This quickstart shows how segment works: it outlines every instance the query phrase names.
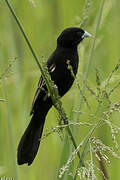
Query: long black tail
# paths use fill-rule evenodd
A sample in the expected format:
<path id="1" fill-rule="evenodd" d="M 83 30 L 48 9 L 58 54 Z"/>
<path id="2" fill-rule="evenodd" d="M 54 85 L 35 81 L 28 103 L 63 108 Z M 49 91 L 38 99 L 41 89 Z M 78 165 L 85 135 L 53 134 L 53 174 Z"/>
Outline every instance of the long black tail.
<path id="1" fill-rule="evenodd" d="M 45 119 L 45 118 L 50 107 L 47 110 L 43 109 L 43 112 L 39 113 L 40 114 L 38 117 L 38 113 L 34 113 L 30 122 L 22 137 L 18 146 L 17 160 L 19 165 L 21 165 L 25 163 L 28 163 L 28 165 L 32 165 L 31 164 L 33 161 L 37 153 L 40 143 L 40 139 L 42 135 Z"/>

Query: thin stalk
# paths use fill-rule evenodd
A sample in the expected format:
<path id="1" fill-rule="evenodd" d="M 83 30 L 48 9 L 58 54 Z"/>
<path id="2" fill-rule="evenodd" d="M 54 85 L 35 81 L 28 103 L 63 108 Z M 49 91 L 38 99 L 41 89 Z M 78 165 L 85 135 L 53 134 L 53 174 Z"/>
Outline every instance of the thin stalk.
<path id="1" fill-rule="evenodd" d="M 85 161 L 83 161 L 86 153 L 87 148 L 89 144 L 89 141 L 92 135 L 96 129 L 102 121 L 102 119 L 100 119 L 96 125 L 89 131 L 87 135 L 84 139 L 87 140 L 84 147 L 83 151 L 81 155 L 81 161 L 79 161 L 77 168 L 78 171 L 78 168 L 82 167 L 82 163 L 80 163 Z M 74 177 L 74 180 L 76 180 L 77 174 L 77 170 L 76 173 Z"/>
<path id="2" fill-rule="evenodd" d="M 20 21 L 17 16 L 9 1 L 7 0 L 4 1 L 7 3 L 7 4 L 16 22 L 23 36 L 24 37 L 27 44 L 36 62 L 40 70 L 43 77 L 43 79 L 44 79 L 48 89 L 50 89 L 49 84 L 47 80 L 43 69 L 39 62 L 39 59 L 38 59 L 34 50 L 25 32 L 20 22 Z"/>
<path id="3" fill-rule="evenodd" d="M 88 62 L 87 65 L 83 78 L 82 94 L 80 98 L 80 103 L 78 108 L 78 112 L 81 110 L 82 105 L 83 101 L 83 96 L 85 94 L 86 85 L 85 84 L 88 77 L 90 66 L 91 64 L 94 51 L 96 39 L 97 31 L 98 31 L 101 19 L 103 8 L 105 0 L 102 0 L 101 4 L 100 5 L 100 9 L 98 14 L 98 18 L 96 24 L 95 33 L 92 44 L 88 58 Z M 77 123 L 79 119 L 79 112 L 78 114 L 77 112 Z"/>
<path id="4" fill-rule="evenodd" d="M 83 90 L 83 95 L 85 92 L 85 83 L 88 77 L 89 69 L 91 63 L 94 50 L 96 38 L 97 32 L 98 31 L 101 19 L 104 5 L 105 0 L 102 0 L 100 6 L 99 12 L 98 14 L 98 18 L 96 24 L 95 34 L 92 45 L 88 59 L 88 62 L 84 76 L 84 82 L 82 90 Z M 82 166 L 81 161 L 82 160 L 83 163 L 84 161 L 84 159 L 85 153 L 87 149 L 89 141 L 89 139 L 98 125 L 101 121 L 101 119 L 90 132 L 90 135 L 85 145 L 81 156 L 81 160 L 80 160 L 78 164 L 78 168 L 77 169 L 81 167 Z M 82 106 L 83 98 L 83 96 L 81 96 L 79 110 L 77 111 L 80 111 Z M 74 178 L 74 180 L 76 180 L 77 174 L 77 170 Z M 77 114 L 77 122 L 79 117 Z"/>
<path id="5" fill-rule="evenodd" d="M 15 143 L 13 133 L 12 124 L 10 112 L 8 99 L 7 90 L 5 82 L 4 75 L 1 80 L 2 80 L 3 87 L 4 93 L 5 98 L 4 101 L 6 105 L 7 115 L 8 126 L 9 134 L 11 145 L 13 157 L 14 171 L 15 175 L 15 179 L 18 180 L 19 179 L 18 174 L 18 170 L 16 162 L 16 158 Z M 3 66 L 1 62 L 1 70 L 3 70 Z"/>
<path id="6" fill-rule="evenodd" d="M 69 145 L 68 139 L 68 135 L 66 132 L 65 137 L 64 144 L 62 150 L 61 156 L 58 168 L 58 169 L 62 168 L 60 167 L 63 166 L 64 162 L 67 160 L 67 156 L 71 155 L 72 151 L 73 151 L 73 147 L 71 146 L 71 142 Z M 74 106 L 74 102 L 71 107 L 70 114 L 70 118 L 69 116 L 70 122 L 73 120 L 73 115 L 72 111 Z M 64 174 L 64 175 L 62 179 L 63 180 L 69 180 L 67 179 L 72 180 L 72 175 L 71 177 L 66 174 L 68 173 Z M 60 171 L 58 171 L 57 177 L 56 175 L 54 180 L 59 180 L 60 178 L 59 177 Z M 70 168 L 73 173 L 73 162 L 70 167 Z M 70 124 L 66 125 L 69 126 L 69 125 Z M 64 126 L 66 126 L 65 124 Z"/>
<path id="7" fill-rule="evenodd" d="M 43 78 L 45 82 L 49 92 L 51 96 L 51 98 L 56 109 L 58 110 L 58 109 L 55 103 L 56 103 L 57 98 L 58 100 L 57 96 L 56 99 L 53 94 L 54 90 L 53 89 L 50 85 L 49 81 L 46 77 L 45 73 L 41 65 L 40 64 L 35 52 L 25 32 L 17 16 L 16 15 L 16 14 L 9 1 L 7 0 L 5 0 L 5 1 L 13 16 L 23 36 L 24 37 L 27 44 L 37 64 L 41 72 Z M 59 102 L 57 103 L 59 103 L 59 107 L 61 107 L 59 112 L 61 116 L 64 121 L 64 124 L 66 124 L 67 117 L 65 112 L 64 111 L 64 110 Z M 77 146 L 75 140 L 71 131 L 70 127 L 68 127 L 66 128 L 70 137 L 75 148 L 76 150 Z M 80 158 L 80 154 L 78 151 L 77 155 L 78 153 L 79 160 Z"/>

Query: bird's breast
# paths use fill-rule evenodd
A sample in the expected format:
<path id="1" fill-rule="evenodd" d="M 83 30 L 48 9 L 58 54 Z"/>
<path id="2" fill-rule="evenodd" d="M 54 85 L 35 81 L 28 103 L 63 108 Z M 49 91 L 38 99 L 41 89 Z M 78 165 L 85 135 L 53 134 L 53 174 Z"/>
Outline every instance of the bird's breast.
<path id="1" fill-rule="evenodd" d="M 67 58 L 63 61 L 65 62 L 59 63 L 58 62 L 55 66 L 54 72 L 51 73 L 51 77 L 54 82 L 57 86 L 58 87 L 59 95 L 62 96 L 70 89 L 74 81 L 76 73 L 77 73 L 78 66 L 78 62 L 77 62 L 74 60 L 73 64 L 71 60 L 72 59 Z"/>

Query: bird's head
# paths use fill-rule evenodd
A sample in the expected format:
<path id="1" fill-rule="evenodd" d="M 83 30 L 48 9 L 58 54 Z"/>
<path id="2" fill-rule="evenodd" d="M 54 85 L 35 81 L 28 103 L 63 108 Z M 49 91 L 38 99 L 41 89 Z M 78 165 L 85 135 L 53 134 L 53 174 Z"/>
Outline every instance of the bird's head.
<path id="1" fill-rule="evenodd" d="M 77 46 L 84 38 L 92 36 L 89 34 L 89 33 L 80 28 L 74 27 L 72 28 L 68 28 L 63 31 L 59 36 L 57 40 L 57 46 L 59 47 L 74 48 L 74 47 L 76 48 Z"/>

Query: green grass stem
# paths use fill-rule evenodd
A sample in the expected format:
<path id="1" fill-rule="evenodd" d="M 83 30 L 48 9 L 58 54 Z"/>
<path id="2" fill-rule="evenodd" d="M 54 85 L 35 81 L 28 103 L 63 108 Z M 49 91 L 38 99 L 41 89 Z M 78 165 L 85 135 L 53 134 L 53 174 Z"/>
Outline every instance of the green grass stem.
<path id="1" fill-rule="evenodd" d="M 100 23 L 102 15 L 103 8 L 105 0 L 102 0 L 101 3 L 99 11 L 97 20 L 96 24 L 95 33 L 93 39 L 93 40 L 90 51 L 88 58 L 88 61 L 86 69 L 83 77 L 83 81 L 82 92 L 83 95 L 81 95 L 80 101 L 78 109 L 78 112 L 81 110 L 83 101 L 83 96 L 85 93 L 86 86 L 85 84 L 87 80 L 89 72 L 89 71 L 91 64 L 94 51 L 95 46 L 96 38 Z M 76 117 L 77 121 L 78 123 L 79 117 L 79 113 L 77 113 L 77 119 Z"/>
<path id="2" fill-rule="evenodd" d="M 62 104 L 58 102 L 58 105 L 57 107 L 56 104 L 56 100 L 58 101 L 58 97 L 57 96 L 55 97 L 53 93 L 54 91 L 54 89 L 50 85 L 49 81 L 46 77 L 46 74 L 45 74 L 43 69 L 39 62 L 39 61 L 33 48 L 23 28 L 16 14 L 9 1 L 7 0 L 5 0 L 5 1 L 9 8 L 19 28 L 21 32 L 24 37 L 27 44 L 36 62 L 41 72 L 43 78 L 45 82 L 47 87 L 52 99 L 54 105 L 56 109 L 57 109 L 61 116 L 64 121 L 65 125 L 66 124 L 66 120 L 68 119 L 64 110 L 61 105 Z M 70 127 L 68 127 L 70 126 L 66 127 L 66 129 L 74 146 L 76 150 L 77 146 L 75 140 L 71 131 Z M 78 151 L 77 155 L 78 153 L 79 160 L 80 158 L 80 154 Z"/>
<path id="3" fill-rule="evenodd" d="M 9 104 L 7 90 L 4 75 L 1 79 L 4 93 L 4 102 L 6 106 L 7 114 L 8 128 L 9 132 L 10 142 L 12 150 L 13 160 L 14 169 L 15 179 L 18 180 L 19 180 L 18 171 L 18 169 L 16 159 L 16 155 L 15 144 L 13 132 L 11 117 Z M 2 72 L 4 68 L 2 62 L 0 63 L 1 67 L 1 72 Z"/>
<path id="4" fill-rule="evenodd" d="M 104 4 L 105 0 L 102 0 L 100 6 L 98 14 L 98 16 L 96 24 L 95 33 L 92 45 L 90 51 L 88 59 L 88 63 L 86 69 L 83 80 L 84 83 L 83 84 L 82 91 L 84 95 L 85 92 L 85 87 L 86 89 L 85 83 L 88 77 L 90 65 L 91 65 L 93 55 L 95 46 L 97 32 L 98 32 L 99 27 L 102 15 Z M 86 141 L 81 157 L 83 163 L 84 161 L 84 156 L 87 148 L 88 146 L 89 140 L 88 138 L 87 143 Z M 78 111 L 80 111 L 82 106 L 83 100 L 83 96 L 81 96 L 79 107 Z M 96 125 L 90 132 L 90 137 L 94 131 L 98 125 Z M 81 159 L 78 164 L 78 168 L 77 169 L 81 167 L 82 166 L 81 163 Z M 74 178 L 74 180 L 76 180 L 77 174 L 77 170 Z M 77 115 L 77 122 L 79 118 L 79 112 Z"/>

